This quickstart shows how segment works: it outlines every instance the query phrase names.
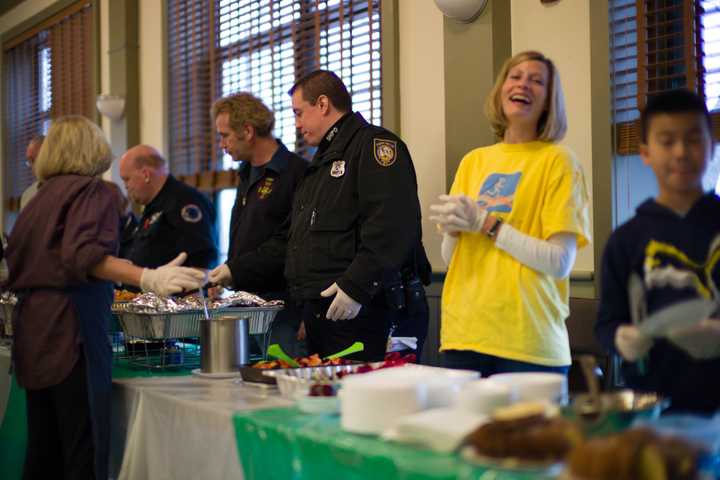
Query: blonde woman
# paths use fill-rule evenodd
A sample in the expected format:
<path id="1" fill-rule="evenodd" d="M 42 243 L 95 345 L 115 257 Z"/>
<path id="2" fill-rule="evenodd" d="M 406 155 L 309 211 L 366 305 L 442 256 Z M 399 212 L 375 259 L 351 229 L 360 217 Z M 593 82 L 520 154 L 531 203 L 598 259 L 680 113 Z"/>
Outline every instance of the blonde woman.
<path id="1" fill-rule="evenodd" d="M 448 367 L 477 369 L 484 375 L 516 371 L 552 371 L 566 373 L 571 362 L 565 319 L 568 315 L 568 278 L 578 248 L 588 244 L 590 237 L 588 200 L 581 167 L 568 149 L 557 144 L 564 136 L 567 124 L 560 78 L 552 61 L 540 53 L 529 51 L 517 54 L 505 62 L 486 103 L 486 112 L 499 140 L 498 144 L 473 150 L 463 158 L 449 195 L 440 196 L 442 203 L 431 207 L 443 236 L 442 254 L 449 267 L 442 296 L 441 346 Z"/>
<path id="2" fill-rule="evenodd" d="M 84 117 L 67 115 L 53 122 L 35 164 L 35 171 L 43 186 L 20 214 L 10 236 L 6 253 L 9 270 L 8 287 L 17 293 L 19 299 L 14 316 L 13 362 L 18 383 L 26 389 L 28 436 L 24 478 L 108 478 L 109 419 L 112 357 L 107 335 L 112 297 L 112 281 L 133 284 L 164 295 L 201 286 L 205 273 L 178 266 L 184 261 L 183 254 L 169 264 L 154 270 L 141 268 L 116 258 L 119 230 L 119 212 L 116 196 L 98 176 L 111 166 L 111 150 L 100 129 Z"/>

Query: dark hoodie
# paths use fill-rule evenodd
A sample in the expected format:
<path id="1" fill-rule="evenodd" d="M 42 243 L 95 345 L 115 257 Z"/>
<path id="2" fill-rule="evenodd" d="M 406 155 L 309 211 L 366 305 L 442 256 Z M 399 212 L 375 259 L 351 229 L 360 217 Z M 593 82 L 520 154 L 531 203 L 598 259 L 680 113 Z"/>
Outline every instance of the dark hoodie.
<path id="1" fill-rule="evenodd" d="M 699 199 L 684 217 L 650 199 L 639 206 L 634 217 L 615 231 L 608 240 L 603 257 L 601 301 L 595 331 L 599 340 L 608 351 L 615 353 L 614 339 L 616 330 L 620 325 L 632 323 L 628 292 L 628 279 L 633 272 L 643 280 L 647 315 L 677 302 L 705 296 L 717 301 L 718 289 L 720 285 L 720 198 L 712 192 Z M 646 359 L 646 374 L 640 375 L 635 363 L 623 362 L 623 373 L 628 387 L 657 392 L 671 399 L 673 410 L 712 412 L 720 407 L 720 359 L 699 362 L 666 340 L 657 338 Z M 675 279 L 672 283 L 660 280 L 660 272 Z"/>

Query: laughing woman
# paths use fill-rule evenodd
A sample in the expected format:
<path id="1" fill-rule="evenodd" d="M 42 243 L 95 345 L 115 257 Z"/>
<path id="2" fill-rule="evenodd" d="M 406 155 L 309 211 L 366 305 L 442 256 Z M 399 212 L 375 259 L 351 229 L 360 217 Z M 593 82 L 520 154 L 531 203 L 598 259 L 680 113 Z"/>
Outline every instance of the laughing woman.
<path id="1" fill-rule="evenodd" d="M 566 373 L 571 362 L 567 329 L 569 276 L 578 248 L 588 244 L 590 235 L 588 198 L 580 165 L 568 149 L 557 144 L 564 136 L 567 124 L 560 78 L 552 61 L 540 53 L 530 51 L 517 54 L 505 62 L 486 103 L 486 113 L 500 142 L 494 145 L 473 150 L 464 157 L 457 172 L 450 194 L 441 196 L 442 203 L 431 207 L 443 236 L 442 254 L 448 268 L 442 296 L 441 346 L 447 367 L 479 370 L 485 376 L 497 373 L 519 371 L 550 371 Z"/>
<path id="2" fill-rule="evenodd" d="M 43 186 L 18 216 L 6 252 L 9 270 L 8 287 L 19 295 L 13 321 L 15 335 L 12 356 L 18 383 L 26 390 L 28 441 L 24 474 L 25 479 L 64 478 L 107 479 L 112 351 L 107 337 L 112 297 L 112 280 L 132 284 L 163 295 L 197 288 L 204 283 L 205 273 L 181 266 L 184 254 L 169 264 L 155 269 L 143 269 L 116 257 L 120 222 L 116 196 L 99 177 L 111 165 L 111 150 L 100 128 L 81 116 L 66 116 L 53 121 L 35 164 L 35 170 Z"/>

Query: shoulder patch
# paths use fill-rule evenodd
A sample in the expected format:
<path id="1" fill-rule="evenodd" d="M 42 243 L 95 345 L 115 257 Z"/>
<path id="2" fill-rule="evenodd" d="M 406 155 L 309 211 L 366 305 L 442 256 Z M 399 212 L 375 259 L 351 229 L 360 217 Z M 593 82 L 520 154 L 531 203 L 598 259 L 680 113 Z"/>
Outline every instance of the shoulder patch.
<path id="1" fill-rule="evenodd" d="M 181 218 L 185 221 L 191 223 L 196 223 L 202 220 L 203 216 L 201 209 L 197 205 L 193 204 L 188 204 L 183 207 L 181 211 Z"/>
<path id="2" fill-rule="evenodd" d="M 374 138 L 374 156 L 377 163 L 384 167 L 388 167 L 395 163 L 397 156 L 397 142 L 392 140 Z"/>

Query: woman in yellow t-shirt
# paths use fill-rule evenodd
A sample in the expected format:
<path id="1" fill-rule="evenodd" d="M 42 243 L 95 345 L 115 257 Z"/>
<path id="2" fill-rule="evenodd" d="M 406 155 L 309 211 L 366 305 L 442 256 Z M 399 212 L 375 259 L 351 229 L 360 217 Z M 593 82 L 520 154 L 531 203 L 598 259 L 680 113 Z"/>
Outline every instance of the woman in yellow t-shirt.
<path id="1" fill-rule="evenodd" d="M 449 195 L 439 197 L 442 203 L 431 207 L 443 237 L 442 253 L 448 267 L 442 298 L 441 349 L 445 354 L 446 367 L 478 369 L 484 376 L 511 371 L 552 371 L 566 373 L 571 362 L 567 330 L 569 275 L 578 248 L 588 244 L 590 238 L 589 205 L 582 170 L 571 151 L 557 144 L 565 135 L 567 124 L 560 78 L 552 61 L 540 53 L 530 51 L 517 54 L 505 62 L 486 103 L 486 112 L 500 143 L 471 151 L 462 160 Z"/>

